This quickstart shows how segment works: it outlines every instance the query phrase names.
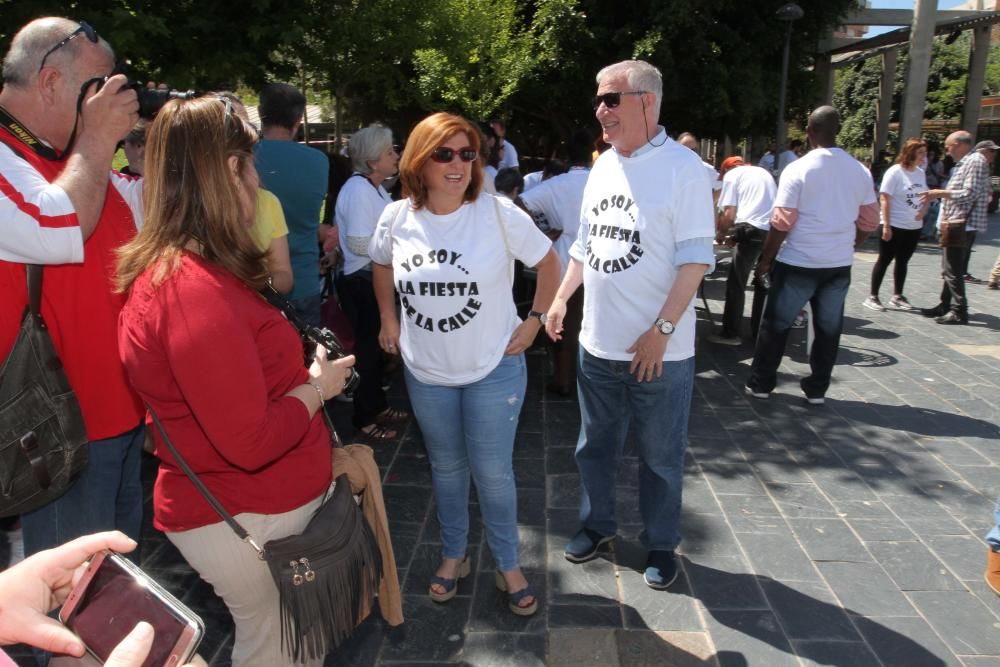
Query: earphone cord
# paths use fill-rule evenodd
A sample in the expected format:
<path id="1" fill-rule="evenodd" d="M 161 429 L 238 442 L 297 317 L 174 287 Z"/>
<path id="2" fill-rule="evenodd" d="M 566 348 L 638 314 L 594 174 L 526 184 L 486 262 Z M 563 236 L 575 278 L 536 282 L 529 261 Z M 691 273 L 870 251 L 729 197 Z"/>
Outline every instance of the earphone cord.
<path id="1" fill-rule="evenodd" d="M 648 138 L 647 143 L 654 147 L 659 147 L 664 145 L 667 141 L 668 137 L 665 132 L 665 137 L 663 141 L 659 144 L 653 144 L 652 139 Z M 650 137 L 648 129 L 648 122 L 645 114 L 643 112 L 644 125 L 646 136 Z M 645 102 L 643 102 L 643 111 L 645 112 L 645 106 Z"/>

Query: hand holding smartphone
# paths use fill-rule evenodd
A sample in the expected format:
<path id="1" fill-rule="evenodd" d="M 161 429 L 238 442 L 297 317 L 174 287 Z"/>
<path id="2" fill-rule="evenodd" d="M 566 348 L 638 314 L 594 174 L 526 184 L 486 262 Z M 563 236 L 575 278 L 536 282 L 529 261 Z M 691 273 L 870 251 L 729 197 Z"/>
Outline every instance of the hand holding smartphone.
<path id="1" fill-rule="evenodd" d="M 60 621 L 83 641 L 89 653 L 103 664 L 123 639 L 130 634 L 140 621 L 148 623 L 154 630 L 153 645 L 141 667 L 177 667 L 191 660 L 204 633 L 204 624 L 200 618 L 131 562 L 113 552 L 101 551 L 94 555 L 84 574 L 68 597 L 59 614 Z"/>

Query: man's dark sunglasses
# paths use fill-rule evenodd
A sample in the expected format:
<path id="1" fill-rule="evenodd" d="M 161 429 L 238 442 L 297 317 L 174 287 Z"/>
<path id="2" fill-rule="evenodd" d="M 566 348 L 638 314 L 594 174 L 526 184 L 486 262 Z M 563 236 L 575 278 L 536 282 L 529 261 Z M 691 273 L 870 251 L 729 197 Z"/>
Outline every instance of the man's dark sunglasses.
<path id="1" fill-rule="evenodd" d="M 98 34 L 94 28 L 84 21 L 80 21 L 78 28 L 47 51 L 42 58 L 39 68 L 39 72 L 44 68 L 48 57 L 53 53 L 67 44 L 81 34 L 84 34 L 89 41 L 93 43 L 98 43 Z"/>
<path id="2" fill-rule="evenodd" d="M 610 92 L 594 96 L 592 100 L 593 106 L 595 110 L 603 103 L 609 110 L 620 106 L 622 95 L 642 95 L 648 91 L 629 91 L 627 92 Z"/>
<path id="3" fill-rule="evenodd" d="M 464 162 L 471 162 L 475 160 L 478 154 L 476 150 L 470 147 L 458 149 L 454 149 L 446 147 L 439 147 L 431 153 L 430 158 L 436 162 L 445 164 L 452 162 L 456 154 Z"/>

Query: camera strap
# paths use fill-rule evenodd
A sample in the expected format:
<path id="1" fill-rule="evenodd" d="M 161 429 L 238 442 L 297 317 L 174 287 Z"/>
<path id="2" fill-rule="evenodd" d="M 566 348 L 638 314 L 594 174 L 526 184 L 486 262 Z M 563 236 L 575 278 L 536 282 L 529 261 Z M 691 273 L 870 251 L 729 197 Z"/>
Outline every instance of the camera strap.
<path id="1" fill-rule="evenodd" d="M 0 107 L 0 123 L 17 139 L 27 147 L 44 159 L 52 161 L 56 161 L 60 159 L 59 154 L 54 149 L 43 142 L 28 130 L 2 107 Z"/>

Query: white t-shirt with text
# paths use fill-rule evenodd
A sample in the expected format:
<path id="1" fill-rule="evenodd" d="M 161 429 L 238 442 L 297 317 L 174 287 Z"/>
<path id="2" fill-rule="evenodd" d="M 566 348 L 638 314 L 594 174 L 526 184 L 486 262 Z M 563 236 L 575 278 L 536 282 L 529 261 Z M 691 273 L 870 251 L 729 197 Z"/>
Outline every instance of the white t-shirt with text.
<path id="1" fill-rule="evenodd" d="M 782 172 L 774 205 L 778 207 L 798 209 L 798 219 L 790 231 L 777 257 L 783 263 L 806 268 L 828 268 L 850 266 L 853 262 L 853 252 L 859 208 L 876 201 L 872 178 L 867 168 L 840 148 L 816 148 L 791 164 Z"/>
<path id="2" fill-rule="evenodd" d="M 916 217 L 922 208 L 919 197 L 921 193 L 928 190 L 924 169 L 915 166 L 912 170 L 906 170 L 899 164 L 894 164 L 884 173 L 879 192 L 890 196 L 889 206 L 890 226 L 900 229 L 913 230 L 923 228 L 923 219 Z M 886 224 L 883 218 L 882 224 Z"/>
<path id="3" fill-rule="evenodd" d="M 677 275 L 674 260 L 676 244 L 687 240 L 711 238 L 715 235 L 711 192 L 703 164 L 696 153 L 668 138 L 665 143 L 635 157 L 625 158 L 612 149 L 603 153 L 592 168 L 585 191 L 578 238 L 570 250 L 571 257 L 583 263 L 584 311 L 580 343 L 592 355 L 608 360 L 629 361 L 635 354 L 626 351 L 656 320 Z M 695 317 L 692 298 L 670 337 L 663 359 L 667 361 L 683 360 L 694 355 Z"/>
<path id="4" fill-rule="evenodd" d="M 748 223 L 759 229 L 767 231 L 770 227 L 769 222 L 777 189 L 773 177 L 766 169 L 755 166 L 745 165 L 729 170 L 723 178 L 723 186 L 719 201 L 719 207 L 736 206 L 736 223 Z"/>
<path id="5" fill-rule="evenodd" d="M 423 208 L 414 212 L 407 198 L 385 208 L 369 245 L 369 255 L 375 263 L 392 266 L 402 306 L 400 339 L 402 359 L 416 378 L 428 384 L 458 386 L 473 383 L 488 375 L 500 362 L 513 331 L 520 323 L 510 290 L 514 258 L 534 267 L 545 255 L 552 244 L 527 215 L 510 200 L 484 194 L 447 215 L 436 215 Z M 510 252 L 509 256 L 500 225 L 504 225 Z"/>

